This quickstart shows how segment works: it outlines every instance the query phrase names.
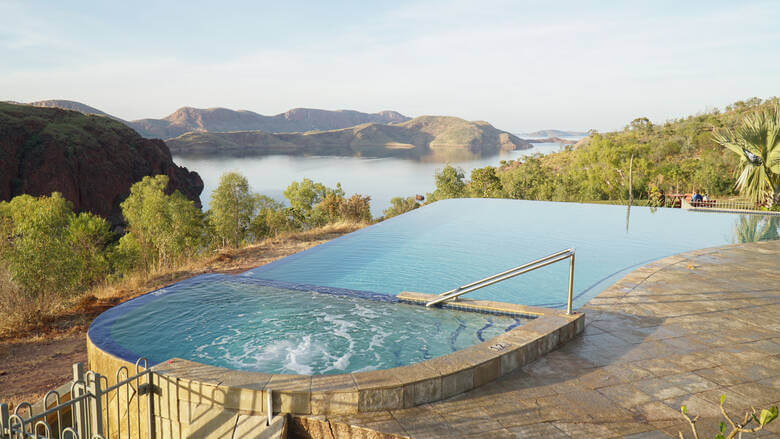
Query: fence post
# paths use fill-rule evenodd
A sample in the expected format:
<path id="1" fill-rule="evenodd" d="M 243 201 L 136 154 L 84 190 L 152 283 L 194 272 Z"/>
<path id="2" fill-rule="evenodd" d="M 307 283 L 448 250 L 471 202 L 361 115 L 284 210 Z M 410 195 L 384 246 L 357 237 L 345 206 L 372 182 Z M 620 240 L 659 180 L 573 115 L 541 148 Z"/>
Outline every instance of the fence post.
<path id="1" fill-rule="evenodd" d="M 75 424 L 73 427 L 75 428 L 79 438 L 84 438 L 86 430 L 85 425 L 84 411 L 85 406 L 83 400 L 75 403 L 73 409 Z M 75 394 L 71 394 L 71 399 L 81 396 L 82 392 L 78 383 L 85 383 L 84 378 L 83 365 L 80 363 L 73 363 L 73 378 L 74 384 L 72 388 Z"/>
<path id="2" fill-rule="evenodd" d="M 574 272 L 575 254 L 573 250 L 570 256 L 569 279 L 568 289 L 567 312 L 567 316 L 572 314 L 573 290 Z"/>
<path id="3" fill-rule="evenodd" d="M 94 397 L 92 401 L 94 411 L 93 412 L 91 421 L 92 425 L 92 430 L 91 428 L 92 435 L 98 435 L 103 436 L 102 409 L 102 403 L 101 398 L 102 394 L 101 383 L 101 375 L 98 373 L 94 373 L 94 380 L 91 384 L 89 390 L 93 397 Z"/>
<path id="4" fill-rule="evenodd" d="M 7 437 L 10 437 L 10 429 L 8 436 L 6 436 L 5 430 L 9 427 L 9 410 L 7 404 L 3 403 L 4 404 L 0 404 L 0 438 L 4 439 Z"/>
<path id="5" fill-rule="evenodd" d="M 152 439 L 154 434 L 153 406 L 154 385 L 153 384 L 153 374 L 151 371 L 147 371 L 148 400 L 147 405 L 147 438 Z M 140 427 L 139 429 L 139 439 L 140 437 Z M 139 394 L 140 397 L 140 391 Z"/>
<path id="6" fill-rule="evenodd" d="M 273 418 L 273 406 L 272 389 L 267 389 L 266 394 L 267 419 L 267 424 L 269 427 L 271 423 Z"/>

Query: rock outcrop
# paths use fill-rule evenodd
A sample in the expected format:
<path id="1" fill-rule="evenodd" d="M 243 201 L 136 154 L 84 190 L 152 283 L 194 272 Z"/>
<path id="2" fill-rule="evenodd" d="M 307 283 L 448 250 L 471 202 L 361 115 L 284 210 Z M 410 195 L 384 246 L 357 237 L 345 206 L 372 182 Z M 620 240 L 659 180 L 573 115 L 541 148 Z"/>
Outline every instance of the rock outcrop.
<path id="1" fill-rule="evenodd" d="M 129 194 L 130 186 L 148 175 L 167 174 L 170 180 L 168 191 L 179 190 L 199 206 L 203 183 L 199 175 L 175 164 L 168 148 L 162 140 L 145 139 L 123 124 L 105 116 L 85 115 L 75 111 L 0 103 L 0 200 L 9 200 L 16 195 L 27 194 L 38 196 L 56 191 L 72 202 L 76 211 L 88 211 L 106 217 L 114 226 L 122 223 L 120 204 Z"/>

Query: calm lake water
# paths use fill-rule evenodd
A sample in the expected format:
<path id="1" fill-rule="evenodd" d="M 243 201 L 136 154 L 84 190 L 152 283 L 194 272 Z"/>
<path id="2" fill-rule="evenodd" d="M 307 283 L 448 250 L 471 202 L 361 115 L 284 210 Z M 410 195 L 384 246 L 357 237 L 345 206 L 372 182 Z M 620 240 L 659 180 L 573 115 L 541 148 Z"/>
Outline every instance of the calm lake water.
<path id="1" fill-rule="evenodd" d="M 199 173 L 204 183 L 204 190 L 200 197 L 205 211 L 208 207 L 212 191 L 217 187 L 221 175 L 226 172 L 235 171 L 245 175 L 254 191 L 285 202 L 282 192 L 293 181 L 300 181 L 305 177 L 333 188 L 339 181 L 347 195 L 358 193 L 371 196 L 371 208 L 373 216 L 381 216 L 383 210 L 389 207 L 391 198 L 399 196 L 406 197 L 431 192 L 435 189 L 434 172 L 446 166 L 442 161 L 430 162 L 393 158 L 375 158 L 312 156 L 269 155 L 245 157 L 173 156 L 175 162 Z M 459 159 L 455 156 L 448 162 L 463 169 L 467 179 L 472 169 L 488 166 L 498 166 L 500 160 L 510 160 L 537 153 L 546 154 L 560 150 L 562 145 L 543 143 L 526 150 L 508 152 L 500 155 L 475 159 Z"/>

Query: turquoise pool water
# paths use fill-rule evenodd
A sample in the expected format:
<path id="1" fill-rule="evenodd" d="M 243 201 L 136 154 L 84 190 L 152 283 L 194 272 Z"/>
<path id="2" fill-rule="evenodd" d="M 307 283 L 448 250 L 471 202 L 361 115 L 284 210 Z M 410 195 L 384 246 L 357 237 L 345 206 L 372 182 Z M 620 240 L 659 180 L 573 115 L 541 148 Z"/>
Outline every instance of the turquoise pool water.
<path id="1" fill-rule="evenodd" d="M 575 279 L 575 307 L 580 306 L 630 270 L 645 263 L 685 251 L 758 239 L 775 239 L 780 225 L 780 217 L 699 212 L 676 209 L 656 209 L 622 206 L 495 199 L 453 199 L 440 201 L 270 264 L 248 271 L 245 275 L 260 279 L 278 280 L 378 292 L 391 295 L 406 291 L 439 293 L 569 247 L 576 248 Z M 563 306 L 567 292 L 568 263 L 561 262 L 469 294 L 468 297 L 495 300 L 528 305 Z"/>
<path id="2" fill-rule="evenodd" d="M 276 373 L 327 374 L 383 369 L 410 364 L 453 352 L 486 340 L 524 323 L 525 319 L 495 315 L 427 308 L 398 302 L 395 298 L 366 292 L 260 281 L 245 277 L 212 274 L 199 276 L 162 289 L 121 305 L 101 315 L 90 328 L 90 337 L 98 346 L 132 362 L 142 355 L 155 364 L 176 357 L 228 368 Z"/>
<path id="3" fill-rule="evenodd" d="M 711 246 L 764 239 L 778 239 L 780 217 L 726 214 L 619 206 L 485 199 L 462 199 L 441 201 L 239 275 L 201 275 L 111 308 L 92 323 L 89 334 L 94 344 L 131 362 L 143 355 L 155 363 L 175 356 L 229 368 L 279 373 L 329 374 L 395 367 L 439 356 L 480 342 L 523 323 L 521 319 L 400 304 L 394 296 L 403 291 L 438 293 L 569 247 L 576 248 L 575 283 L 575 306 L 580 306 L 634 267 L 677 253 Z M 469 294 L 473 297 L 531 305 L 564 306 L 569 266 L 564 261 Z"/>

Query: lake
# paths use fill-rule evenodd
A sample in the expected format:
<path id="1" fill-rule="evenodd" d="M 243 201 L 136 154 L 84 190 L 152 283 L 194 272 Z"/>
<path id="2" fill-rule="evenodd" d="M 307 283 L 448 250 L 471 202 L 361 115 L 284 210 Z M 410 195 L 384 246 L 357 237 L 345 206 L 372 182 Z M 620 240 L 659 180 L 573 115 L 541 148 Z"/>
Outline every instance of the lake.
<path id="1" fill-rule="evenodd" d="M 432 162 L 393 158 L 373 158 L 317 156 L 268 155 L 243 157 L 191 156 L 173 156 L 175 162 L 199 173 L 204 183 L 204 190 L 200 197 L 205 211 L 208 207 L 212 191 L 216 188 L 223 173 L 231 171 L 239 172 L 247 178 L 253 191 L 284 201 L 283 192 L 292 181 L 299 181 L 305 178 L 333 187 L 340 182 L 347 196 L 356 193 L 371 196 L 371 210 L 374 217 L 381 216 L 383 210 L 389 207 L 391 197 L 406 197 L 431 192 L 435 189 L 434 173 L 446 165 L 442 161 Z M 452 158 L 449 164 L 464 169 L 467 180 L 472 169 L 488 166 L 498 166 L 500 160 L 511 160 L 538 153 L 546 154 L 560 150 L 562 145 L 551 143 L 541 143 L 528 150 L 512 151 L 494 156 L 475 159 L 464 159 Z"/>

